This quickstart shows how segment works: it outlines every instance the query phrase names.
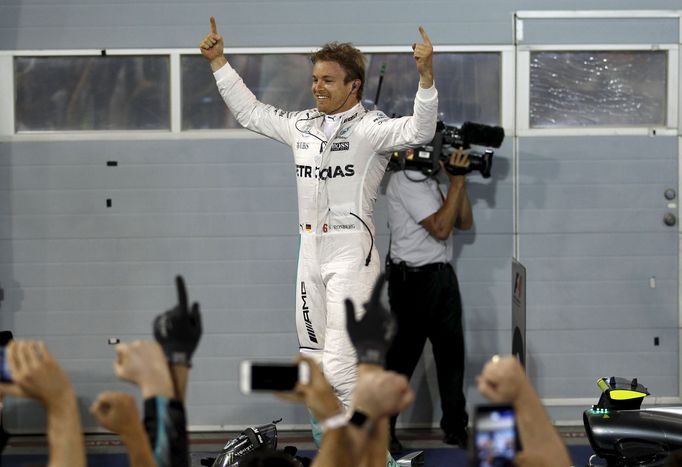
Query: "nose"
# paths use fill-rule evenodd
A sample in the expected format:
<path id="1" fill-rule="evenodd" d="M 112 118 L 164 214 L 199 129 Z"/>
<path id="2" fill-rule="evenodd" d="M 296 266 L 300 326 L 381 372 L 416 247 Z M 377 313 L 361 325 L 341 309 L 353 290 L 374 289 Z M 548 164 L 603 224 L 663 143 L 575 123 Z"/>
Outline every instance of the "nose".
<path id="1" fill-rule="evenodd" d="M 314 92 L 316 92 L 322 89 L 323 89 L 323 83 L 322 81 L 318 81 L 314 83 L 313 84 L 312 88 Z"/>

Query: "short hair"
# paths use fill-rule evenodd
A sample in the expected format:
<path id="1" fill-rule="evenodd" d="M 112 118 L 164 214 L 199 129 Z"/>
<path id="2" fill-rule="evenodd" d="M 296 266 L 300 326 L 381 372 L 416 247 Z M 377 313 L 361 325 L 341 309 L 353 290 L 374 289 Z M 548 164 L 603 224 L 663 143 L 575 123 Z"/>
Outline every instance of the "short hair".
<path id="1" fill-rule="evenodd" d="M 361 99 L 365 80 L 365 64 L 366 58 L 362 52 L 350 43 L 331 42 L 323 45 L 321 49 L 313 53 L 310 58 L 313 64 L 319 61 L 325 61 L 336 62 L 343 68 L 346 73 L 345 83 L 357 79 L 361 81 L 357 91 L 358 98 Z"/>

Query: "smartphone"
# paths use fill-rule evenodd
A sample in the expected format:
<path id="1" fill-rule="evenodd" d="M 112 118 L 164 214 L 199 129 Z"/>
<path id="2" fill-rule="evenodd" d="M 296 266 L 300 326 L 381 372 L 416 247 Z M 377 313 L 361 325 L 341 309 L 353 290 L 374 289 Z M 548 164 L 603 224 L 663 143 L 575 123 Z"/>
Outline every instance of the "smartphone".
<path id="1" fill-rule="evenodd" d="M 9 383 L 13 382 L 10 369 L 6 357 L 6 347 L 0 347 L 0 382 L 5 383 Z"/>
<path id="2" fill-rule="evenodd" d="M 474 422 L 474 460 L 473 465 L 477 467 L 512 467 L 515 455 L 519 447 L 514 409 L 509 405 L 481 405 L 476 407 Z"/>
<path id="3" fill-rule="evenodd" d="M 299 363 L 289 362 L 257 361 L 242 361 L 240 371 L 240 388 L 243 394 L 248 394 L 256 392 L 292 391 L 299 381 L 305 384 L 309 383 L 310 379 L 310 369 L 307 363 L 303 362 Z"/>

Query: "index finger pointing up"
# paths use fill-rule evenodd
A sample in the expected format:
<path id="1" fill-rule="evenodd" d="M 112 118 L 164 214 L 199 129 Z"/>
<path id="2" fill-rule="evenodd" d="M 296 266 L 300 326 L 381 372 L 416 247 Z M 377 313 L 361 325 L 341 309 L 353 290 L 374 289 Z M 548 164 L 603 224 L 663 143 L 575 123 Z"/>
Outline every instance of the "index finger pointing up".
<path id="1" fill-rule="evenodd" d="M 210 19 L 210 23 L 211 33 L 217 34 L 217 28 L 215 20 L 215 17 L 211 16 Z"/>
<path id="2" fill-rule="evenodd" d="M 178 294 L 179 305 L 181 313 L 185 313 L 188 311 L 187 302 L 187 294 L 185 285 L 184 280 L 181 276 L 176 276 L 176 287 Z"/>
<path id="3" fill-rule="evenodd" d="M 425 44 L 431 44 L 431 42 L 429 37 L 422 26 L 419 26 L 419 31 L 421 36 Z"/>

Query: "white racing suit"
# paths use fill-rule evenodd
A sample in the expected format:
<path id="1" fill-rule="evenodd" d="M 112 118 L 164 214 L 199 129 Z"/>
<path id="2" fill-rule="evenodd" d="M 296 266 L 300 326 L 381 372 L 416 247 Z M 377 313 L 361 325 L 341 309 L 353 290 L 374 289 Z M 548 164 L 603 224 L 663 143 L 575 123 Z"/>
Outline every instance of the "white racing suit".
<path id="1" fill-rule="evenodd" d="M 343 114 L 341 122 L 329 139 L 321 129 L 323 115 L 317 109 L 295 112 L 288 112 L 259 102 L 231 67 L 226 65 L 214 73 L 220 93 L 228 107 L 240 124 L 249 129 L 288 145 L 293 149 L 297 182 L 300 242 L 296 290 L 296 323 L 300 349 L 321 361 L 325 375 L 346 407 L 356 380 L 356 356 L 346 330 L 344 301 L 347 297 L 353 300 L 358 320 L 364 312 L 363 304 L 369 297 L 380 270 L 381 261 L 374 243 L 373 212 L 378 190 L 391 151 L 430 143 L 435 133 L 438 101 L 435 87 L 418 90 L 414 105 L 414 116 L 390 119 L 380 111 L 367 111 L 359 104 Z"/>

